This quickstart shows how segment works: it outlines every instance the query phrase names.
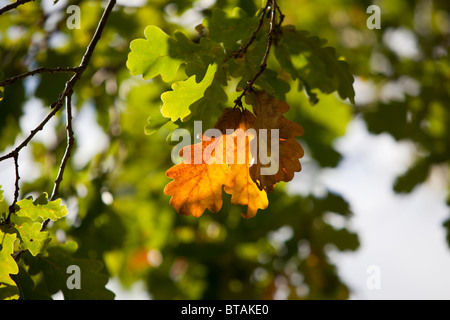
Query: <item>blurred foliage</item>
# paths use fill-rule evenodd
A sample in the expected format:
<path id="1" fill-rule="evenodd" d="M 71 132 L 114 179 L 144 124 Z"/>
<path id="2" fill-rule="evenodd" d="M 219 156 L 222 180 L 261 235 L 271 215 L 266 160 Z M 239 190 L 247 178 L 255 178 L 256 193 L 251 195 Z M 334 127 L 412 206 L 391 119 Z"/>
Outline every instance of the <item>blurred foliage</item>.
<path id="1" fill-rule="evenodd" d="M 154 299 L 347 299 L 350 293 L 329 256 L 330 252 L 356 250 L 359 244 L 357 236 L 348 226 L 351 214 L 348 204 L 338 195 L 327 192 L 323 195 L 289 195 L 281 185 L 269 196 L 270 206 L 251 220 L 243 220 L 239 213 L 246 209 L 225 204 L 220 213 L 203 215 L 200 219 L 180 216 L 169 205 L 163 190 L 168 181 L 165 172 L 172 164 L 170 156 L 172 147 L 165 141 L 175 125 L 160 116 L 161 94 L 171 88 L 159 76 L 149 80 L 131 76 L 126 64 L 132 39 L 143 38 L 147 25 L 155 25 L 171 37 L 178 29 L 198 44 L 200 36 L 193 27 L 214 14 L 213 8 L 223 9 L 230 17 L 237 6 L 252 17 L 260 7 L 262 1 L 220 0 L 207 9 L 194 0 L 148 0 L 140 7 L 117 5 L 112 13 L 87 70 L 75 87 L 74 101 L 78 115 L 93 107 L 97 127 L 78 132 L 75 154 L 83 151 L 80 137 L 101 128 L 107 142 L 105 147 L 99 139 L 97 153 L 86 162 L 70 160 L 59 192 L 69 212 L 65 218 L 49 224 L 47 229 L 54 245 L 48 248 L 48 256 L 26 252 L 19 259 L 17 274 L 10 277 L 22 288 L 21 299 L 46 299 L 61 289 L 66 298 L 112 298 L 111 292 L 104 290 L 96 297 L 89 296 L 85 289 L 77 293 L 66 290 L 62 279 L 48 280 L 71 263 L 93 269 L 86 281 L 97 290 L 109 278 L 119 279 L 126 288 L 142 280 Z M 291 109 L 286 116 L 304 126 L 305 134 L 300 141 L 312 159 L 321 167 L 335 167 L 342 157 L 334 148 L 334 141 L 345 133 L 345 129 L 354 114 L 361 114 L 372 133 L 388 132 L 399 140 L 410 140 L 417 144 L 417 162 L 396 182 L 395 189 L 402 192 L 409 191 L 425 180 L 434 166 L 448 165 L 450 147 L 449 123 L 450 66 L 448 55 L 450 27 L 450 3 L 443 1 L 377 1 L 382 13 L 381 30 L 368 30 L 366 8 L 373 2 L 348 0 L 278 0 L 279 5 L 286 16 L 285 22 L 328 41 L 345 60 L 358 79 L 373 85 L 377 93 L 392 85 L 402 98 L 390 99 L 380 94 L 369 103 L 360 103 L 356 98 L 356 108 L 332 95 L 325 95 L 301 82 L 303 75 L 321 90 L 329 84 L 315 81 L 306 69 L 295 79 L 285 78 L 291 89 L 284 92 Z M 34 1 L 2 15 L 0 21 L 0 71 L 4 80 L 37 67 L 71 67 L 79 64 L 104 8 L 104 1 L 70 0 L 51 5 L 52 1 Z M 20 121 L 26 116 L 25 103 L 35 98 L 47 106 L 56 99 L 69 75 L 53 74 L 34 76 L 3 88 L 0 104 L 0 149 L 2 153 L 25 133 Z M 51 132 L 57 138 L 51 142 L 34 141 L 28 146 L 38 170 L 34 178 L 21 181 L 21 199 L 51 191 L 65 147 L 65 124 L 62 116 L 57 117 Z M 416 56 L 399 56 L 388 40 L 401 30 L 412 35 L 418 51 Z M 68 29 L 65 22 L 67 7 L 70 3 L 81 6 L 81 29 Z M 16 234 L 0 229 L 8 243 L 0 252 L 2 258 L 9 259 Z M 183 72 L 192 77 L 201 68 L 194 65 L 180 70 L 177 80 L 184 80 Z M 269 63 L 274 72 L 282 76 L 283 69 L 272 52 Z M 12 200 L 0 195 L 0 210 L 5 213 Z M 221 101 L 223 107 L 230 106 L 237 93 L 226 91 L 228 102 Z M 331 222 L 338 215 L 346 227 L 336 228 Z M 219 21 L 233 25 L 226 17 L 218 16 Z M 42 261 L 53 262 L 59 271 Z M 311 106 L 315 94 L 319 101 Z M 182 124 L 189 128 L 193 122 Z M 194 16 L 195 22 L 187 23 Z"/>

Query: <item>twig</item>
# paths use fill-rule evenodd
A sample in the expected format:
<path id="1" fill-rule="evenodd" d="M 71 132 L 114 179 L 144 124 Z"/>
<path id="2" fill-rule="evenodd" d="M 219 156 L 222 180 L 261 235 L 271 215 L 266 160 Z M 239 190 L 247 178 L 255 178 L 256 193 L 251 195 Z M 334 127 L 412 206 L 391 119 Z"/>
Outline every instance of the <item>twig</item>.
<path id="1" fill-rule="evenodd" d="M 264 21 L 265 15 L 270 5 L 271 0 L 268 0 L 260 15 L 259 22 L 259 23 L 256 29 L 253 33 L 251 37 L 246 44 L 240 47 L 239 50 L 230 55 L 231 58 L 231 56 L 236 58 L 241 56 L 246 53 L 246 52 L 249 47 L 254 41 L 256 39 L 257 35 L 262 27 Z M 228 60 L 229 58 L 225 59 Z"/>
<path id="2" fill-rule="evenodd" d="M 283 23 L 285 16 L 282 12 L 279 6 L 277 6 L 279 5 L 275 3 L 276 8 L 280 16 L 280 20 L 279 21 L 277 27 L 281 27 L 282 22 Z"/>
<path id="3" fill-rule="evenodd" d="M 59 188 L 60 184 L 63 179 L 63 174 L 69 158 L 70 158 L 72 149 L 75 141 L 74 134 L 72 127 L 72 106 L 71 102 L 72 96 L 71 92 L 66 99 L 66 122 L 67 140 L 67 144 L 64 156 L 63 156 L 57 177 L 55 181 L 53 190 L 51 195 L 50 200 L 55 200 L 59 192 Z"/>
<path id="4" fill-rule="evenodd" d="M 76 73 L 78 69 L 78 67 L 73 67 L 61 68 L 63 67 L 51 68 L 39 67 L 39 68 L 13 77 L 2 81 L 0 82 L 0 86 L 6 86 L 14 83 L 29 76 L 32 76 L 36 74 L 49 73 L 69 73 L 71 72 Z"/>
<path id="5" fill-rule="evenodd" d="M 58 107 L 53 109 L 41 123 L 33 130 L 31 130 L 30 135 L 19 145 L 12 151 L 9 153 L 5 155 L 0 157 L 0 162 L 10 158 L 14 158 L 21 150 L 23 148 L 27 146 L 30 141 L 37 133 L 43 129 L 46 124 L 57 112 L 62 107 Z"/>
<path id="6" fill-rule="evenodd" d="M 22 254 L 26 252 L 26 250 L 22 250 L 24 249 L 20 250 L 12 254 L 13 259 L 17 262 L 18 262 Z"/>
<path id="7" fill-rule="evenodd" d="M 11 4 L 7 5 L 4 7 L 0 9 L 0 15 L 4 13 L 5 12 L 9 11 L 16 8 L 21 5 L 36 0 L 17 0 L 17 1 Z"/>
<path id="8" fill-rule="evenodd" d="M 63 179 L 64 172 L 69 159 L 71 156 L 72 149 L 75 143 L 75 139 L 73 130 L 72 125 L 72 101 L 71 103 L 72 97 L 72 92 L 66 98 L 66 122 L 67 142 L 66 149 L 59 168 L 58 174 L 56 178 L 54 183 L 54 187 L 50 199 L 51 201 L 55 200 L 59 193 L 59 187 Z M 50 220 L 48 218 L 43 224 L 41 230 L 44 230 L 48 224 Z"/>
<path id="9" fill-rule="evenodd" d="M 248 90 L 250 90 L 256 81 L 266 69 L 268 59 L 272 45 L 273 41 L 273 36 L 276 30 L 275 25 L 277 6 L 276 0 L 272 0 L 267 2 L 266 8 L 271 1 L 270 8 L 271 6 L 271 15 L 270 26 L 269 30 L 266 50 L 262 61 L 259 70 L 251 80 L 247 82 L 247 86 L 246 86 L 241 94 L 235 101 L 235 106 L 242 106 L 242 98 L 244 97 Z"/>
<path id="10" fill-rule="evenodd" d="M 19 174 L 18 153 L 19 152 L 15 153 L 13 157 L 14 161 L 15 171 L 15 187 L 14 198 L 13 202 L 9 208 L 9 212 L 7 217 L 6 219 L 6 223 L 9 223 L 11 215 L 11 214 L 15 212 L 15 206 L 18 200 L 20 187 L 19 186 L 19 182 L 20 178 Z"/>

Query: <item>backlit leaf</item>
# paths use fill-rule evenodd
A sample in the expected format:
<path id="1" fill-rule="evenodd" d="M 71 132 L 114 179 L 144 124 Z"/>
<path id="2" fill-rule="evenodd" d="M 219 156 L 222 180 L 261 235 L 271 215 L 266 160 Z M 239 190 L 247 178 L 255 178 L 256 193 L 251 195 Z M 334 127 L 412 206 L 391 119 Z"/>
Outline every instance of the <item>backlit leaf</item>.
<path id="1" fill-rule="evenodd" d="M 31 253 L 34 256 L 43 251 L 51 240 L 49 233 L 45 231 L 41 231 L 42 227 L 42 223 L 36 222 L 31 224 L 29 223 L 25 223 L 21 225 L 16 228 L 19 234 L 21 241 L 21 245 L 22 249 L 28 249 Z"/>
<path id="2" fill-rule="evenodd" d="M 197 144 L 183 148 L 181 152 L 182 156 L 185 160 L 169 169 L 165 174 L 170 178 L 174 180 L 165 187 L 164 192 L 167 195 L 171 195 L 170 205 L 176 209 L 179 214 L 197 217 L 202 215 L 205 209 L 209 209 L 213 213 L 218 212 L 222 206 L 222 189 L 223 185 L 231 187 L 234 183 L 230 169 L 228 165 L 224 163 L 220 164 L 209 162 L 215 160 L 212 158 L 206 159 L 202 156 L 206 148 L 218 143 L 220 138 L 207 141 L 203 141 Z M 195 158 L 200 159 L 200 163 L 196 164 Z"/>
<path id="3" fill-rule="evenodd" d="M 256 117 L 254 127 L 256 130 L 258 141 L 258 155 L 256 163 L 250 167 L 250 173 L 252 178 L 261 190 L 271 192 L 275 184 L 281 181 L 287 182 L 293 179 L 295 172 L 301 171 L 301 165 L 299 159 L 303 157 L 304 152 L 296 137 L 303 135 L 303 128 L 298 124 L 281 115 L 289 110 L 289 105 L 274 98 L 269 97 L 266 92 L 263 91 L 246 95 L 246 102 L 252 105 Z M 279 139 L 278 144 L 278 153 L 274 154 L 270 154 L 272 147 L 272 130 L 278 130 Z M 266 155 L 270 158 L 269 164 L 264 164 L 261 160 L 261 154 Z M 265 136 L 261 133 L 261 129 L 267 130 L 267 135 Z M 273 173 L 269 173 L 272 169 Z"/>
<path id="4" fill-rule="evenodd" d="M 209 88 L 213 81 L 217 70 L 217 65 L 210 65 L 203 79 L 198 84 L 195 75 L 184 81 L 175 82 L 172 86 L 173 90 L 163 93 L 161 97 L 163 104 L 161 112 L 164 117 L 171 118 L 172 121 L 176 121 L 179 117 L 184 122 L 191 113 L 190 106 L 203 97 L 205 90 Z"/>
<path id="5" fill-rule="evenodd" d="M 255 117 L 250 111 L 246 110 L 242 113 L 238 108 L 225 110 L 224 114 L 228 119 L 220 118 L 216 126 L 229 129 L 240 129 L 231 134 L 226 137 L 227 148 L 227 153 L 232 154 L 234 158 L 230 166 L 235 183 L 231 186 L 225 186 L 224 191 L 232 195 L 231 203 L 237 205 L 248 205 L 246 213 L 241 215 L 246 219 L 254 217 L 259 209 L 265 209 L 268 205 L 268 199 L 265 191 L 259 189 L 255 182 L 251 178 L 249 170 L 250 162 L 250 140 L 257 138 L 253 135 L 246 136 L 247 129 L 252 129 L 255 121 Z M 239 153 L 243 154 L 244 162 L 241 157 Z M 237 123 L 237 127 L 233 122 Z"/>
<path id="6" fill-rule="evenodd" d="M 159 28 L 155 26 L 148 26 L 144 32 L 146 39 L 137 39 L 132 41 L 130 45 L 131 51 L 128 56 L 127 65 L 132 75 L 142 75 L 144 79 L 150 79 L 161 74 L 163 80 L 167 82 L 173 80 L 181 64 L 186 63 L 186 54 L 193 54 L 201 48 L 198 45 L 192 42 L 182 33 L 176 33 L 175 38 L 171 37 Z"/>
<path id="7" fill-rule="evenodd" d="M 47 195 L 48 194 L 44 193 L 33 202 L 32 197 L 18 201 L 16 205 L 20 208 L 16 213 L 17 216 L 29 218 L 34 221 L 44 221 L 48 219 L 55 221 L 62 218 L 67 215 L 68 212 L 66 207 L 61 204 L 61 198 L 53 201 L 47 201 Z"/>

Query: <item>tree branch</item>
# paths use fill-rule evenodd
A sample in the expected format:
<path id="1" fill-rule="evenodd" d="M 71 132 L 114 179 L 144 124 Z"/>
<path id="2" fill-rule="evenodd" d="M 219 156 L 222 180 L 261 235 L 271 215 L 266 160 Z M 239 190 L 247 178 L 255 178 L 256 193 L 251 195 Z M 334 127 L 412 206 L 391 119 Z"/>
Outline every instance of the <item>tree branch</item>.
<path id="1" fill-rule="evenodd" d="M 19 194 L 19 190 L 20 190 L 19 186 L 19 182 L 20 178 L 19 173 L 18 156 L 19 154 L 17 153 L 19 152 L 15 153 L 13 159 L 14 159 L 15 173 L 15 187 L 14 198 L 13 202 L 9 208 L 9 212 L 7 217 L 6 219 L 6 223 L 9 223 L 11 215 L 11 214 L 15 212 L 15 206 L 18 200 Z"/>
<path id="2" fill-rule="evenodd" d="M 63 157 L 55 183 L 51 198 L 53 201 L 58 193 L 60 184 L 63 178 L 63 174 L 74 144 L 74 136 L 72 128 L 72 106 L 71 101 L 73 93 L 73 89 L 76 83 L 86 69 L 89 63 L 94 50 L 100 38 L 109 16 L 117 0 L 110 0 L 103 13 L 96 30 L 88 46 L 79 66 L 68 71 L 66 70 L 63 72 L 75 72 L 72 78 L 66 82 L 66 86 L 55 102 L 51 104 L 52 110 L 42 122 L 29 134 L 27 138 L 12 151 L 5 155 L 0 157 L 0 162 L 10 158 L 14 158 L 16 176 L 14 201 L 9 210 L 8 221 L 11 215 L 14 211 L 14 207 L 19 195 L 19 186 L 18 157 L 19 153 L 34 137 L 62 107 L 64 99 L 66 100 L 67 116 L 66 131 L 67 129 L 67 144 L 66 151 Z M 28 73 L 27 75 L 19 75 L 15 81 L 33 74 Z M 64 70 L 56 68 L 51 70 Z M 41 71 L 37 71 L 34 73 L 42 73 Z M 34 0 L 24 1 L 23 3 Z M 44 223 L 44 228 L 47 223 Z"/>
<path id="3" fill-rule="evenodd" d="M 64 156 L 63 156 L 57 177 L 55 181 L 53 190 L 50 199 L 51 201 L 55 200 L 59 192 L 59 186 L 63 179 L 64 170 L 71 155 L 71 152 L 74 145 L 75 140 L 73 131 L 72 126 L 72 105 L 71 101 L 72 97 L 72 92 L 66 97 L 66 122 L 67 140 L 67 144 Z"/>
<path id="4" fill-rule="evenodd" d="M 4 13 L 5 12 L 9 11 L 16 8 L 21 5 L 36 0 L 17 0 L 17 1 L 11 4 L 7 5 L 4 7 L 0 9 L 0 15 Z"/>
<path id="5" fill-rule="evenodd" d="M 265 16 L 267 11 L 270 6 L 270 4 L 271 0 L 268 0 L 260 15 L 259 22 L 259 23 L 256 29 L 253 33 L 251 37 L 245 45 L 241 46 L 241 48 L 236 52 L 231 55 L 232 56 L 236 58 L 237 58 L 245 54 L 250 45 L 253 43 L 256 38 L 256 37 L 263 25 Z"/>
<path id="6" fill-rule="evenodd" d="M 39 67 L 39 68 L 13 77 L 2 81 L 0 81 L 0 86 L 6 86 L 14 83 L 29 76 L 32 76 L 36 74 L 49 73 L 69 73 L 71 72 L 76 73 L 78 69 L 78 67 L 71 67 L 61 68 L 63 67 L 51 68 Z"/>
<path id="7" fill-rule="evenodd" d="M 61 183 L 63 179 L 64 172 L 69 159 L 71 156 L 73 145 L 74 147 L 75 139 L 74 134 L 72 126 L 72 104 L 71 99 L 72 101 L 72 91 L 66 98 L 66 122 L 67 142 L 66 149 L 59 168 L 58 174 L 56 178 L 54 183 L 54 187 L 50 199 L 51 201 L 55 200 L 59 193 L 59 188 Z M 50 220 L 48 218 L 43 224 L 41 230 L 44 230 L 48 224 Z"/>
<path id="8" fill-rule="evenodd" d="M 266 50 L 259 69 L 255 76 L 251 80 L 247 82 L 247 86 L 246 86 L 241 94 L 235 101 L 235 106 L 242 106 L 242 99 L 245 95 L 252 87 L 256 81 L 266 69 L 268 59 L 272 45 L 275 32 L 276 32 L 276 25 L 275 25 L 277 9 L 280 14 L 280 20 L 279 26 L 284 18 L 284 15 L 282 15 L 280 10 L 277 5 L 276 0 L 268 0 L 266 7 L 264 10 L 264 15 L 269 5 L 271 9 L 271 15 L 270 26 L 267 38 L 268 37 Z M 249 45 L 247 45 L 243 48 L 247 49 Z M 259 25 L 262 25 L 261 20 Z M 257 32 L 260 27 L 258 26 Z"/>

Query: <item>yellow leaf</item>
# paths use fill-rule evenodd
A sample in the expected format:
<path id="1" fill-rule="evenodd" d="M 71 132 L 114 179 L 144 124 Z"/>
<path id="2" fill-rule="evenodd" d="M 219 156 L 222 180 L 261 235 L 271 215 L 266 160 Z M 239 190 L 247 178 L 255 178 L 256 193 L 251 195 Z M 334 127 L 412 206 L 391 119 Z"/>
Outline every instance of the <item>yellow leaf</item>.
<path id="1" fill-rule="evenodd" d="M 232 153 L 234 156 L 233 163 L 229 163 L 235 182 L 233 186 L 225 186 L 224 191 L 232 195 L 231 203 L 237 205 L 247 205 L 247 210 L 246 214 L 240 214 L 245 218 L 251 218 L 255 216 L 258 209 L 265 209 L 268 205 L 268 199 L 265 191 L 259 190 L 255 182 L 251 179 L 249 171 L 250 157 L 250 141 L 255 138 L 254 135 L 246 135 L 249 129 L 253 129 L 255 118 L 253 114 L 246 110 L 242 112 L 238 109 L 232 109 L 223 113 L 229 116 L 228 121 L 220 118 L 216 127 L 220 127 L 224 125 L 235 129 L 234 125 L 238 121 L 238 130 L 226 137 L 227 154 Z M 238 155 L 239 151 L 243 152 L 243 158 Z"/>
<path id="2" fill-rule="evenodd" d="M 203 141 L 197 144 L 185 147 L 181 150 L 182 156 L 185 160 L 169 169 L 165 174 L 170 178 L 174 180 L 165 187 L 164 192 L 167 195 L 171 195 L 170 205 L 175 208 L 177 212 L 183 215 L 191 215 L 195 217 L 200 217 L 203 213 L 205 209 L 209 209 L 212 213 L 218 212 L 222 206 L 222 185 L 231 187 L 234 183 L 231 171 L 229 167 L 226 163 L 221 164 L 211 163 L 202 156 L 206 147 L 219 142 L 219 139 L 211 139 L 211 141 Z M 196 155 L 201 157 L 201 163 L 195 164 L 194 159 Z M 185 148 L 190 148 L 190 160 L 184 153 L 188 150 Z"/>

